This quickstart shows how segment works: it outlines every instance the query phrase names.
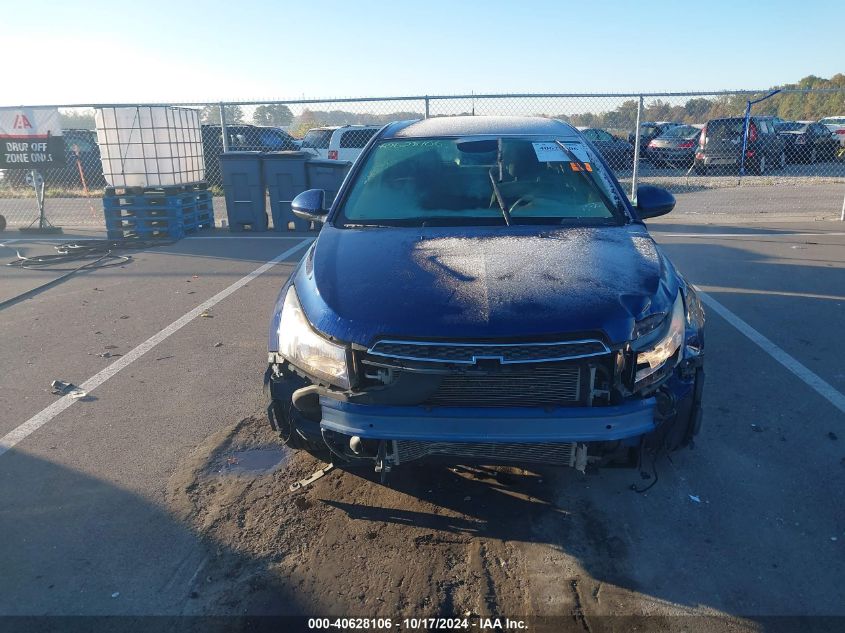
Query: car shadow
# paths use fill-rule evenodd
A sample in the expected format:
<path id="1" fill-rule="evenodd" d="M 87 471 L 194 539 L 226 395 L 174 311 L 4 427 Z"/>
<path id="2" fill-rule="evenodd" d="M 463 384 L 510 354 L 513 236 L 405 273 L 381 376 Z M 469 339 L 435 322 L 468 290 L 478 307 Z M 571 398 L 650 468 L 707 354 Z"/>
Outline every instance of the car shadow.
<path id="1" fill-rule="evenodd" d="M 147 498 L 94 476 L 22 450 L 13 449 L 0 458 L 0 529 L 3 535 L 0 550 L 0 631 L 140 631 L 155 630 L 222 631 L 237 630 L 244 624 L 237 616 L 289 616 L 308 612 L 297 593 L 267 572 L 268 561 L 261 561 L 204 536 L 164 507 L 154 494 Z M 250 592 L 244 592 L 232 569 L 251 576 Z M 110 473 L 110 478 L 121 478 L 120 473 Z M 274 622 L 277 631 L 285 623 Z"/>

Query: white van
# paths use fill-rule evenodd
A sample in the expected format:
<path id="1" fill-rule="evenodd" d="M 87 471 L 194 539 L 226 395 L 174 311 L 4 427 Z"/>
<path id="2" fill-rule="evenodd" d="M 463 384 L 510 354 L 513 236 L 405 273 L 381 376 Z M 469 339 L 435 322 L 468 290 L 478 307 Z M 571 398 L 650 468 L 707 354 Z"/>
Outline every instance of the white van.
<path id="1" fill-rule="evenodd" d="M 347 125 L 345 126 L 331 126 L 315 128 L 308 131 L 302 141 L 301 149 L 313 153 L 318 156 L 327 159 L 345 161 L 354 161 L 369 141 L 378 131 L 383 126 L 359 125 Z"/>

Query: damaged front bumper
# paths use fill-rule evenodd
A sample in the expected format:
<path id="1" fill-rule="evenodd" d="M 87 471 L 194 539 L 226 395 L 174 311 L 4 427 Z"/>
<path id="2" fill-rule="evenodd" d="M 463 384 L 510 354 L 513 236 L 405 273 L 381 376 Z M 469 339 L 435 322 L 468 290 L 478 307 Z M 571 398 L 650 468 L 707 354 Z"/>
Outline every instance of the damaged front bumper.
<path id="1" fill-rule="evenodd" d="M 319 400 L 322 411 L 321 428 L 363 439 L 474 443 L 554 443 L 615 441 L 641 436 L 655 430 L 655 398 L 636 400 L 618 406 L 574 408 L 560 408 L 550 411 L 534 408 L 511 408 L 495 409 L 450 407 L 426 409 L 421 407 L 390 407 L 353 404 L 321 396 Z"/>
<path id="2" fill-rule="evenodd" d="M 634 349 L 630 343 L 612 346 L 602 340 L 582 338 L 559 342 L 489 343 L 381 341 L 369 348 L 351 345 L 348 357 L 352 387 L 345 389 L 313 377 L 276 352 L 271 352 L 265 382 L 271 390 L 270 422 L 290 446 L 333 453 L 333 460 L 348 462 L 368 460 L 382 473 L 401 463 L 423 459 L 439 459 L 457 463 L 549 464 L 584 468 L 588 463 L 636 465 L 643 450 L 671 451 L 690 444 L 700 428 L 702 418 L 704 315 L 693 288 L 686 286 L 683 304 L 677 298 L 672 314 L 663 318 L 669 326 L 655 332 L 646 351 Z M 680 326 L 681 343 L 663 364 L 644 372 L 660 341 L 670 341 L 672 329 Z"/>
<path id="3" fill-rule="evenodd" d="M 307 446 L 331 450 L 335 462 L 368 460 L 382 473 L 400 464 L 425 459 L 454 463 L 541 464 L 573 467 L 583 470 L 588 463 L 636 465 L 642 448 L 673 450 L 690 442 L 700 427 L 703 374 L 701 356 L 684 360 L 645 397 L 632 396 L 617 403 L 597 406 L 525 407 L 450 407 L 414 406 L 355 401 L 356 395 L 313 382 L 299 373 L 274 365 L 267 377 L 272 396 L 271 423 L 284 437 L 293 434 Z"/>

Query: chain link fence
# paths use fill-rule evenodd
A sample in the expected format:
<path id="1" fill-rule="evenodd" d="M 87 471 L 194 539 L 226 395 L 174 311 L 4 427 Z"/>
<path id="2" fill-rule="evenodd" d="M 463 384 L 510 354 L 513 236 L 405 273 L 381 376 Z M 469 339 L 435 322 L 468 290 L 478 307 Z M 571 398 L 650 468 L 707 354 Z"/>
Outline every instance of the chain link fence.
<path id="1" fill-rule="evenodd" d="M 202 121 L 202 149 L 205 177 L 213 193 L 216 218 L 225 217 L 220 155 L 226 151 L 304 151 L 327 160 L 353 161 L 371 136 L 385 123 L 398 120 L 461 115 L 504 115 L 553 117 L 577 125 L 605 158 L 628 193 L 634 194 L 635 182 L 659 185 L 695 203 L 691 212 L 738 214 L 750 203 L 760 212 L 805 214 L 809 217 L 839 216 L 845 196 L 845 90 L 785 90 L 751 105 L 746 118 L 748 104 L 768 95 L 765 91 L 641 94 L 542 94 L 431 96 L 313 101 L 154 104 L 196 108 Z M 95 124 L 95 111 L 110 104 L 59 106 L 64 131 L 66 166 L 44 171 L 45 212 L 54 225 L 103 227 L 102 195 L 107 184 Z M 35 190 L 26 170 L 6 170 L 0 173 L 0 212 L 10 226 L 27 226 L 39 216 Z"/>

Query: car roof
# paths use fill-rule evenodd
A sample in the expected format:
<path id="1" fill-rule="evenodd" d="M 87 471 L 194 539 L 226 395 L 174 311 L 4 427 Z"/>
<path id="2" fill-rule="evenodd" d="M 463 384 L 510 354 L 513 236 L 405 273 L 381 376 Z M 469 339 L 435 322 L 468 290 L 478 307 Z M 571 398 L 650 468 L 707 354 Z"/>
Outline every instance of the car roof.
<path id="1" fill-rule="evenodd" d="M 559 120 L 539 117 L 493 116 L 445 116 L 420 120 L 402 121 L 389 125 L 382 138 L 415 138 L 438 137 L 488 136 L 517 136 L 548 135 L 578 137 L 577 131 L 570 125 Z"/>
<path id="2" fill-rule="evenodd" d="M 307 131 L 335 131 L 343 129 L 368 129 L 372 128 L 379 129 L 383 126 L 378 125 L 368 124 L 348 124 L 350 125 L 334 126 L 323 126 L 311 128 Z"/>

